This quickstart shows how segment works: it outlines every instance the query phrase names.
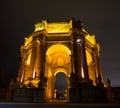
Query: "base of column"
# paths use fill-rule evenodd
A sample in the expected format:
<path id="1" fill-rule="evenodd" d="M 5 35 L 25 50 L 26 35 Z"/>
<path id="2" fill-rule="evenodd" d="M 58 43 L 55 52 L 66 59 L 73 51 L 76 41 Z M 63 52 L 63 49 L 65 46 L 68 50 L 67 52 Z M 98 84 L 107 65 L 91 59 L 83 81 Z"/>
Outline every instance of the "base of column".
<path id="1" fill-rule="evenodd" d="M 107 101 L 106 96 L 106 90 L 105 89 L 101 89 L 95 86 L 81 86 L 83 85 L 79 86 L 79 88 L 70 88 L 69 91 L 69 102 L 72 103 L 81 103 L 88 102 L 86 103 L 91 102 L 106 102 Z"/>
<path id="2" fill-rule="evenodd" d="M 93 86 L 93 81 L 90 79 L 79 79 L 78 81 L 78 85 L 81 86 L 82 85 Z"/>
<path id="3" fill-rule="evenodd" d="M 12 100 L 16 102 L 38 102 L 43 103 L 44 101 L 44 88 L 15 88 L 12 92 Z"/>

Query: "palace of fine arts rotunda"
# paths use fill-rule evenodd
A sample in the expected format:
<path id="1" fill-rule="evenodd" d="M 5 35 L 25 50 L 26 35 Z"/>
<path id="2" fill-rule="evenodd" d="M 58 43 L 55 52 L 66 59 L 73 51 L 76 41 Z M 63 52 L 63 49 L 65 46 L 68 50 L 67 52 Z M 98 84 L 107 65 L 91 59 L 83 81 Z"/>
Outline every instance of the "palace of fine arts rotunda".
<path id="1" fill-rule="evenodd" d="M 20 46 L 21 59 L 18 74 L 14 88 L 12 88 L 11 92 L 11 96 L 13 101 L 24 102 L 29 102 L 50 103 L 55 103 L 59 102 L 64 103 L 71 103 L 94 102 L 103 102 L 107 101 L 111 94 L 107 92 L 110 84 L 109 80 L 106 84 L 104 81 L 102 71 L 100 64 L 100 44 L 96 40 L 95 35 L 90 34 L 84 29 L 82 24 L 80 20 L 70 19 L 69 21 L 63 22 L 51 22 L 46 20 L 42 20 L 41 22 L 34 24 L 35 28 L 33 32 L 29 36 L 25 37 L 24 44 Z"/>

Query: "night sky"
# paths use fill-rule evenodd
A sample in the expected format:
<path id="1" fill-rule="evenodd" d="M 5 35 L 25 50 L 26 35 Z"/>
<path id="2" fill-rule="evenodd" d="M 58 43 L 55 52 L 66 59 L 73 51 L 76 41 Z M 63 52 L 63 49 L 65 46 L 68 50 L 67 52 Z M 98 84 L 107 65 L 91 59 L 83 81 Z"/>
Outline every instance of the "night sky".
<path id="1" fill-rule="evenodd" d="M 100 43 L 101 47 L 100 59 L 101 67 L 103 72 L 104 82 L 108 77 L 111 81 L 111 86 L 120 86 L 120 0 L 1 0 L 0 5 L 0 67 L 4 72 L 6 76 L 6 79 L 14 79 L 17 75 L 19 67 L 20 59 L 20 47 L 24 42 L 24 37 L 29 36 L 34 30 L 34 24 L 44 19 L 51 21 L 67 21 L 72 18 L 74 18 L 77 20 L 81 20 L 83 24 L 83 26 L 90 34 L 94 34 L 96 37 L 97 42 Z"/>

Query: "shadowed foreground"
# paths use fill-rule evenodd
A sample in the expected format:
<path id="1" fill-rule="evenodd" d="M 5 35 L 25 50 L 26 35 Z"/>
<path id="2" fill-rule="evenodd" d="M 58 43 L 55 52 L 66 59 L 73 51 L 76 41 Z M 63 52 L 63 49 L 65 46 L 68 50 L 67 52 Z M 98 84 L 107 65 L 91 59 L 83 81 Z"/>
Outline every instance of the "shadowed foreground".
<path id="1" fill-rule="evenodd" d="M 118 103 L 102 103 L 92 104 L 94 103 L 90 104 L 86 103 L 82 104 L 84 103 L 80 104 L 57 104 L 43 103 L 44 104 L 38 103 L 0 103 L 0 108 L 120 108 L 120 104 Z"/>

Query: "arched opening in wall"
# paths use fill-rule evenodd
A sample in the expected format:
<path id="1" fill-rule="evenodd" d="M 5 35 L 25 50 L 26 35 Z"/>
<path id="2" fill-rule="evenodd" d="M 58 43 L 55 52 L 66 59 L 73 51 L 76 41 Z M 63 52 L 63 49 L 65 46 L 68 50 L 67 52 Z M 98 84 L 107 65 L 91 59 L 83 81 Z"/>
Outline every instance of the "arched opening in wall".
<path id="1" fill-rule="evenodd" d="M 56 74 L 55 79 L 55 85 L 56 95 L 56 99 L 57 99 L 61 100 L 66 99 L 66 95 L 67 85 L 67 78 L 65 74 L 66 73 L 60 72 Z"/>
<path id="2" fill-rule="evenodd" d="M 57 43 L 58 44 L 54 44 L 47 49 L 46 54 L 45 72 L 45 77 L 47 77 L 46 90 L 46 100 L 49 101 L 50 100 L 54 101 L 59 99 L 60 98 L 64 98 L 60 96 L 59 97 L 57 93 L 61 91 L 63 91 L 67 93 L 63 95 L 67 95 L 66 96 L 66 101 L 68 101 L 68 97 L 69 93 L 68 95 L 69 89 L 68 91 L 69 86 L 68 82 L 68 77 L 69 77 L 72 70 L 71 69 L 71 51 L 66 45 Z M 67 85 L 62 85 L 67 89 L 63 90 L 60 90 L 60 87 L 59 89 L 57 85 L 59 81 L 60 83 L 62 79 L 59 78 L 63 78 L 65 82 L 63 82 Z M 57 92 L 56 94 L 56 90 L 57 88 Z M 60 72 L 60 76 L 59 74 Z M 63 94 L 63 92 L 61 93 Z M 63 77 L 60 77 L 61 76 Z"/>

